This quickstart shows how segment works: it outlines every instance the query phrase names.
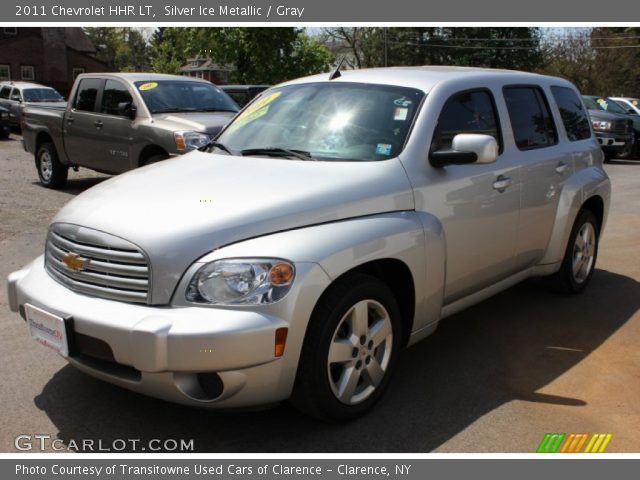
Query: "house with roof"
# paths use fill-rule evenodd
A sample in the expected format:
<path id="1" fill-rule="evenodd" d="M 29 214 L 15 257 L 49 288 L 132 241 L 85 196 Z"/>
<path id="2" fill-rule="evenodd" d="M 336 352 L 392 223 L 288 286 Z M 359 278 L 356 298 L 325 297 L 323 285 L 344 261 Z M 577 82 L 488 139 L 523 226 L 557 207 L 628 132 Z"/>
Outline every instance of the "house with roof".
<path id="1" fill-rule="evenodd" d="M 82 73 L 101 72 L 108 71 L 107 66 L 96 58 L 96 48 L 81 27 L 0 27 L 0 81 L 13 80 L 36 82 L 52 87 L 66 96 L 70 91 L 76 76 Z"/>

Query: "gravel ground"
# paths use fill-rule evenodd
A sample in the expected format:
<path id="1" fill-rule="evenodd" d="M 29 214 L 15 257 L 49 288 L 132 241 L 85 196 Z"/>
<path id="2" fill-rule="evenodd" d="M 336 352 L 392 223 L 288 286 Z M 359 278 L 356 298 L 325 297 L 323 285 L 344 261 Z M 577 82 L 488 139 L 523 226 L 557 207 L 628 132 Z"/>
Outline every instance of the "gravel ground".
<path id="1" fill-rule="evenodd" d="M 116 439 L 139 439 L 143 448 L 150 439 L 193 439 L 196 452 L 533 452 L 546 432 L 613 433 L 607 452 L 640 452 L 640 282 L 640 162 L 606 164 L 613 186 L 613 201 L 608 225 L 602 241 L 597 271 L 586 294 L 570 298 L 554 295 L 530 283 L 522 284 L 446 320 L 432 337 L 404 352 L 388 393 L 372 414 L 347 425 L 323 425 L 302 416 L 286 404 L 264 412 L 212 412 L 183 407 L 148 398 L 90 378 L 67 365 L 64 360 L 29 339 L 22 319 L 8 310 L 5 288 L 0 289 L 0 364 L 2 419 L 0 426 L 0 452 L 14 452 L 17 434 L 44 434 L 68 444 L 88 440 L 108 446 Z M 17 134 L 0 145 L 0 280 L 41 253 L 48 222 L 68 199 L 108 177 L 85 170 L 71 173 L 67 190 L 51 191 L 38 185 L 33 159 L 22 150 Z"/>

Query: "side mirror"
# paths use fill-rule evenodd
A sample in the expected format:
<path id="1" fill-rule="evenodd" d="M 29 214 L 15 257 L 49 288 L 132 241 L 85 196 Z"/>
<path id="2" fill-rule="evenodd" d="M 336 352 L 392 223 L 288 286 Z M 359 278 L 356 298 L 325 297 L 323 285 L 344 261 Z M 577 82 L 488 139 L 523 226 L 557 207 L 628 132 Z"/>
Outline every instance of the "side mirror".
<path id="1" fill-rule="evenodd" d="M 131 120 L 135 119 L 137 111 L 136 106 L 129 102 L 123 102 L 118 104 L 118 115 L 128 118 Z"/>
<path id="2" fill-rule="evenodd" d="M 633 108 L 629 108 L 628 111 L 629 114 L 633 115 L 637 115 L 637 113 Z"/>
<path id="3" fill-rule="evenodd" d="M 451 149 L 445 149 L 432 152 L 429 157 L 430 162 L 434 167 L 439 168 L 449 164 L 486 164 L 495 162 L 498 158 L 499 150 L 498 144 L 495 138 L 489 135 L 479 134 L 458 134 L 453 139 Z"/>
<path id="4" fill-rule="evenodd" d="M 22 103 L 22 100 L 20 96 L 13 96 L 12 95 L 11 100 L 16 101 L 20 103 Z"/>

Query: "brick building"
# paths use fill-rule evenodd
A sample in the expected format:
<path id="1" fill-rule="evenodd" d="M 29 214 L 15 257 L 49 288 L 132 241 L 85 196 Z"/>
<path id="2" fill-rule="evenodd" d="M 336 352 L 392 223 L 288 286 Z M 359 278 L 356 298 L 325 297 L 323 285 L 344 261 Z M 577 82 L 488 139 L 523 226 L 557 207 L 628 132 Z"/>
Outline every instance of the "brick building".
<path id="1" fill-rule="evenodd" d="M 12 27 L 0 27 L 0 80 L 20 80 L 37 82 L 55 88 L 64 96 L 68 96 L 75 77 L 81 73 L 106 71 L 107 67 L 95 57 L 96 50 L 91 41 L 81 28 L 75 27 L 45 27 L 41 28 L 31 27 L 18 28 Z"/>

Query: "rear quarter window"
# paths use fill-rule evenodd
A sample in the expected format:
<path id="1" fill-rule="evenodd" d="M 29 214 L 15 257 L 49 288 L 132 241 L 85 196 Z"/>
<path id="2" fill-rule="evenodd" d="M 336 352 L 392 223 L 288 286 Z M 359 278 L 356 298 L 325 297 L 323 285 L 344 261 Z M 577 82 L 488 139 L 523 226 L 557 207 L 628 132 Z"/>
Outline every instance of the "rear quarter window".
<path id="1" fill-rule="evenodd" d="M 563 124 L 570 141 L 576 141 L 586 139 L 591 137 L 591 132 L 588 118 L 580 98 L 575 91 L 567 87 L 552 86 L 551 89 L 554 99 L 559 109 Z"/>

